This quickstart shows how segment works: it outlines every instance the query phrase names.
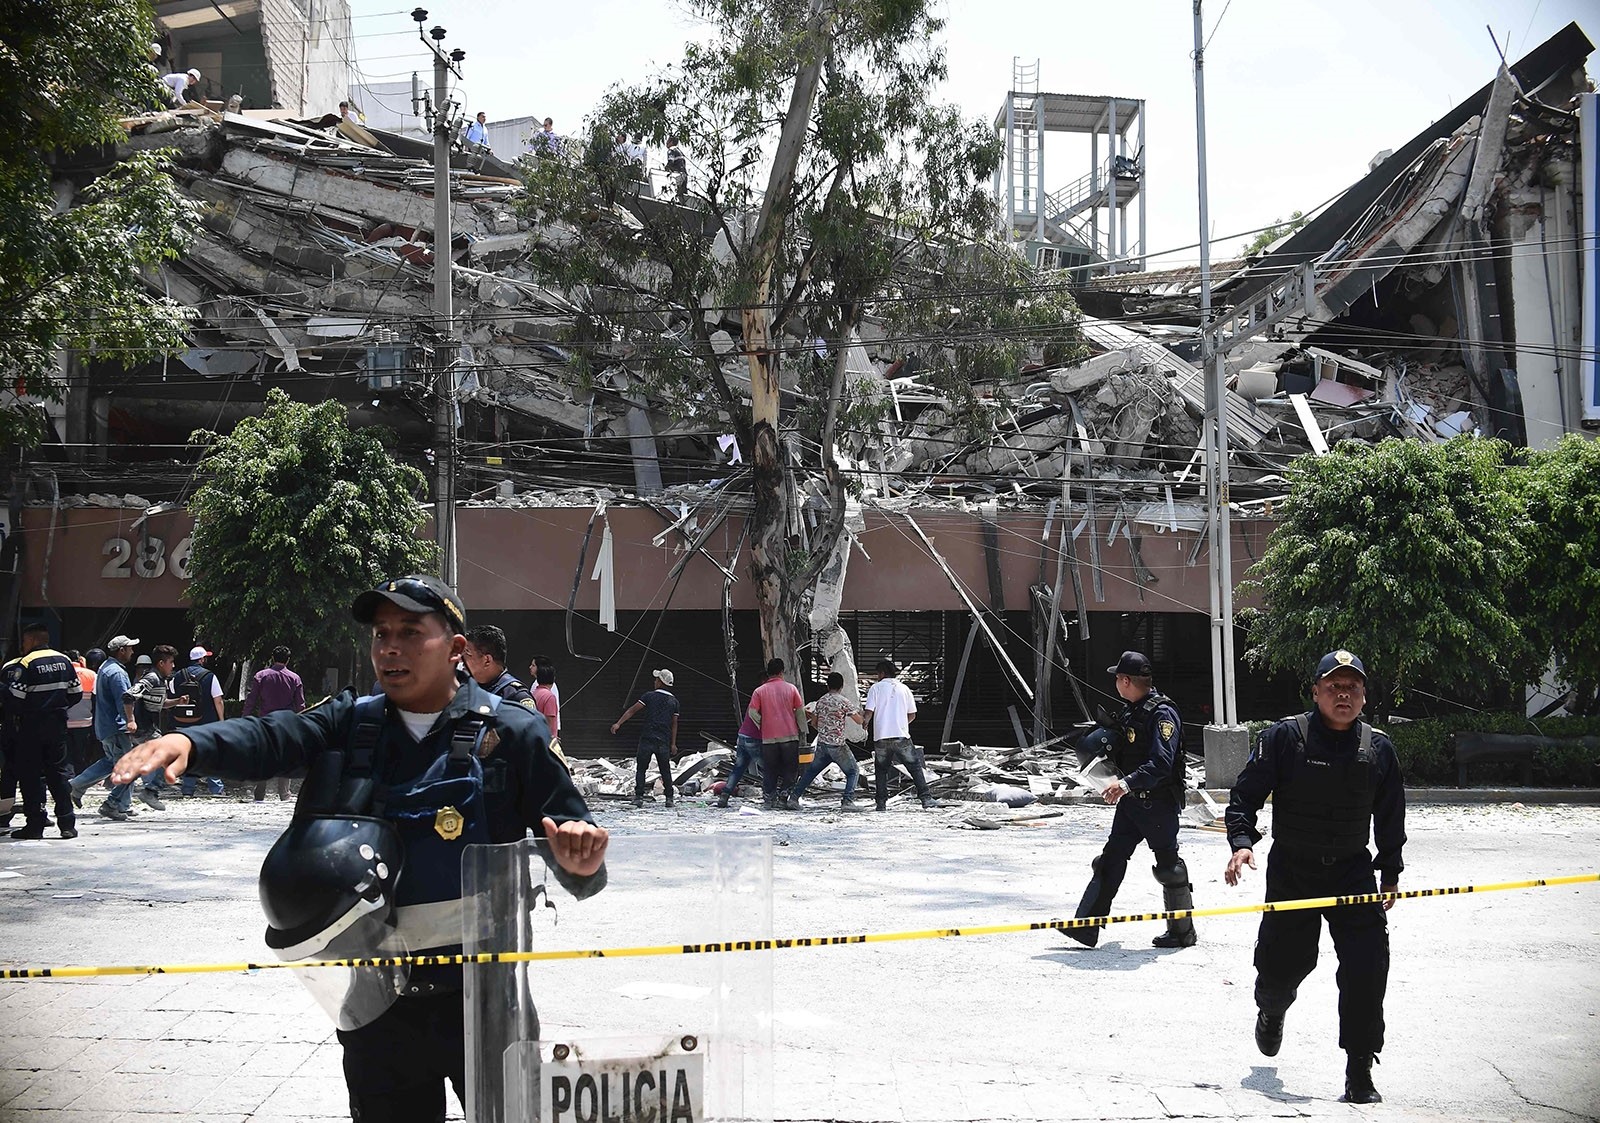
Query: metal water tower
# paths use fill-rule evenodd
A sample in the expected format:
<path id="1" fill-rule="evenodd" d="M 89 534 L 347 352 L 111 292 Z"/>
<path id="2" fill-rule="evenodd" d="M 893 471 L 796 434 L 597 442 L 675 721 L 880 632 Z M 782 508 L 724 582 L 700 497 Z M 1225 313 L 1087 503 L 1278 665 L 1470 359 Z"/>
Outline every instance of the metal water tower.
<path id="1" fill-rule="evenodd" d="M 1004 159 L 996 173 L 993 188 L 1003 232 L 1041 269 L 1076 269 L 1082 272 L 1142 272 L 1146 250 L 1145 161 L 1145 103 L 1143 99 L 1040 92 L 1038 60 L 1028 65 L 1014 57 L 1012 84 L 993 125 L 1003 141 Z M 1045 188 L 1045 136 L 1050 133 L 1086 136 L 1089 144 L 1062 145 L 1065 168 L 1082 159 L 1087 146 L 1088 170 L 1051 191 Z M 1138 201 L 1137 239 L 1130 244 L 1130 206 Z"/>

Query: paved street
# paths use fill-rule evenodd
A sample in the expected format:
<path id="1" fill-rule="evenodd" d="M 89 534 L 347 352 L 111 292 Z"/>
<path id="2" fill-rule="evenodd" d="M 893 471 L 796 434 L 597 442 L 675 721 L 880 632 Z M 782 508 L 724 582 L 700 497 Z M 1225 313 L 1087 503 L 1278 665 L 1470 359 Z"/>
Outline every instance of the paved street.
<path id="1" fill-rule="evenodd" d="M 1367 1109 L 1342 1106 L 1331 943 L 1291 1014 L 1282 1054 L 1268 1062 L 1251 1042 L 1253 916 L 1201 921 L 1199 947 L 1170 953 L 1149 948 L 1155 924 L 1112 929 L 1095 952 L 1050 933 L 785 951 L 774 956 L 774 1117 L 785 1120 L 1167 1119 L 1600 1120 L 1600 884 L 1401 903 L 1391 915 L 1393 960 L 1388 1003 L 1389 1040 L 1375 1079 L 1387 1102 Z M 327 1019 L 288 973 L 265 973 L 0 983 L 0 1120 L 51 1123 L 346 1119 L 338 1050 Z M 774 929 L 778 936 L 998 923 L 1069 914 L 1110 820 L 1108 808 L 1070 807 L 1062 818 L 985 833 L 949 829 L 972 806 L 930 813 L 738 815 L 685 800 L 678 810 L 608 811 L 601 818 L 620 838 L 738 828 L 770 831 L 774 841 Z M 7 964 L 235 962 L 265 956 L 254 880 L 261 857 L 288 815 L 288 805 L 227 800 L 191 800 L 119 825 L 88 817 L 78 842 L 0 843 L 0 953 Z M 1600 854 L 1600 807 L 1491 805 L 1413 807 L 1406 887 L 1486 882 L 1592 871 Z M 1186 830 L 1182 839 L 1201 907 L 1260 900 L 1260 871 L 1239 891 L 1221 885 L 1227 845 L 1219 834 Z M 1158 909 L 1161 896 L 1141 851 L 1118 903 L 1119 912 Z M 603 980 L 618 961 L 592 961 L 597 992 L 639 998 Z M 684 961 L 658 959 L 664 980 Z"/>

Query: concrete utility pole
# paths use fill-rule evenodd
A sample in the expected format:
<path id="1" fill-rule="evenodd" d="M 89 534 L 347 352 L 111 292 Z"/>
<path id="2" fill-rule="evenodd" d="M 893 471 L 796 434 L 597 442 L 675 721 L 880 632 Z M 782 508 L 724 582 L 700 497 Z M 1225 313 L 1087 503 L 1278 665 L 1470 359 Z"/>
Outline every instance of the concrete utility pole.
<path id="1" fill-rule="evenodd" d="M 457 48 L 445 55 L 441 45 L 447 31 L 434 25 L 424 36 L 422 25 L 429 13 L 420 7 L 411 13 L 419 28 L 419 38 L 434 56 L 434 95 L 430 121 L 434 137 L 435 205 L 434 243 L 435 379 L 435 529 L 441 579 L 453 587 L 457 581 L 457 560 L 455 510 L 456 442 L 453 316 L 451 229 L 449 75 L 461 77 L 459 66 L 466 53 Z"/>
<path id="2" fill-rule="evenodd" d="M 1204 43 L 1202 0 L 1193 0 L 1194 68 L 1196 108 L 1202 351 L 1206 393 L 1206 415 L 1203 429 L 1206 449 L 1213 696 L 1212 721 L 1204 730 L 1208 787 L 1231 786 L 1248 754 L 1248 737 L 1238 724 L 1234 671 L 1232 564 L 1229 501 L 1225 363 L 1215 335 L 1211 302 L 1206 124 L 1204 92 Z"/>

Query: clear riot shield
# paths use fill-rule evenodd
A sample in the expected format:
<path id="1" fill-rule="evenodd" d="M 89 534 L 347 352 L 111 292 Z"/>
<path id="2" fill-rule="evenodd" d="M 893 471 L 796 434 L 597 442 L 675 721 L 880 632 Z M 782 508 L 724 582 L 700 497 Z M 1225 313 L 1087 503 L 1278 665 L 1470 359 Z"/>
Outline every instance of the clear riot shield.
<path id="1" fill-rule="evenodd" d="M 743 951 L 468 965 L 465 969 L 468 1122 L 473 1123 L 597 1123 L 602 1120 L 654 1123 L 682 1120 L 772 1120 L 771 951 Z M 463 859 L 464 947 L 467 953 L 703 945 L 729 940 L 770 938 L 772 919 L 771 842 L 766 835 L 612 836 L 605 889 L 586 897 L 570 876 L 549 867 L 541 841 L 468 848 Z"/>

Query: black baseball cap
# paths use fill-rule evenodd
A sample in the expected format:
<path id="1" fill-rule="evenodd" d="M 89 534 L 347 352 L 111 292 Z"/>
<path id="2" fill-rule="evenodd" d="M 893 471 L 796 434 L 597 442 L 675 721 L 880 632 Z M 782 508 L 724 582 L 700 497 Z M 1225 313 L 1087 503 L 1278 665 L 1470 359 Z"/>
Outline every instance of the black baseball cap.
<path id="1" fill-rule="evenodd" d="M 387 581 L 357 597 L 351 607 L 352 614 L 359 623 L 370 624 L 382 602 L 386 601 L 408 611 L 423 614 L 436 612 L 443 615 L 456 633 L 464 632 L 466 628 L 464 607 L 455 591 L 436 577 L 425 575 L 409 575 Z"/>
<path id="2" fill-rule="evenodd" d="M 1135 677 L 1153 677 L 1153 670 L 1149 660 L 1142 652 L 1130 650 L 1123 652 L 1117 664 L 1107 669 L 1107 673 L 1117 675 L 1127 675 Z"/>
<path id="3" fill-rule="evenodd" d="M 1361 659 L 1347 650 L 1339 649 L 1327 654 L 1319 661 L 1313 681 L 1318 682 L 1338 670 L 1347 669 L 1355 671 L 1365 681 L 1367 676 Z"/>

